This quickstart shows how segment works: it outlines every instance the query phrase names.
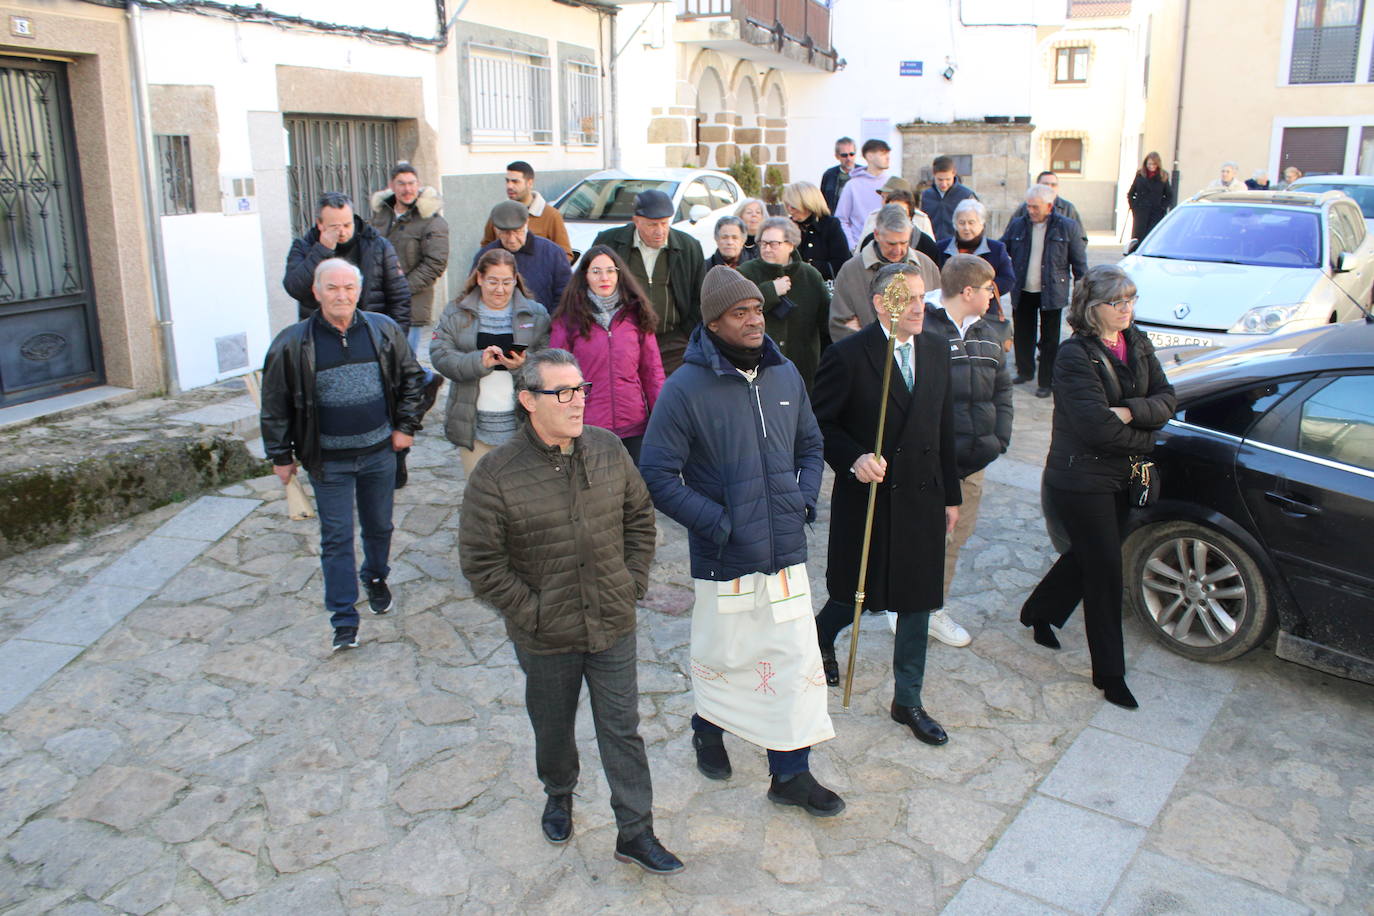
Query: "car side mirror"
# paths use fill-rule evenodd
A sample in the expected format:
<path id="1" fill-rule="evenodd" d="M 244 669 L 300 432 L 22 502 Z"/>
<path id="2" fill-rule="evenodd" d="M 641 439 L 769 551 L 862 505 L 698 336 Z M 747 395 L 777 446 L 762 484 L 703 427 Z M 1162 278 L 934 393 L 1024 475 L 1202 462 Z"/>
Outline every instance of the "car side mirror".
<path id="1" fill-rule="evenodd" d="M 1358 265 L 1355 252 L 1342 252 L 1338 259 L 1336 269 L 1337 273 L 1350 272 L 1355 271 Z"/>
<path id="2" fill-rule="evenodd" d="M 696 204 L 691 207 L 688 212 L 688 218 L 691 223 L 694 224 L 709 216 L 711 212 L 710 208 L 701 204 Z"/>

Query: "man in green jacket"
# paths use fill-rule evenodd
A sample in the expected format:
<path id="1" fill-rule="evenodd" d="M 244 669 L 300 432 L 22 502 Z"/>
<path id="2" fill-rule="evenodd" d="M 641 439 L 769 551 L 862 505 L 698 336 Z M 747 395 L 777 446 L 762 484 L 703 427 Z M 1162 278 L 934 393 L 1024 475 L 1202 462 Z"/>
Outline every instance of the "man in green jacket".
<path id="1" fill-rule="evenodd" d="M 631 224 L 602 231 L 593 242 L 610 246 L 625 261 L 631 274 L 646 292 L 659 319 L 656 336 L 666 376 L 681 366 L 689 335 L 700 320 L 700 295 L 705 276 L 704 256 L 698 241 L 690 235 L 670 227 L 674 213 L 671 198 L 661 190 L 647 190 L 637 195 Z"/>
<path id="2" fill-rule="evenodd" d="M 572 799 L 579 773 L 574 724 L 582 682 L 586 680 L 592 701 L 592 716 L 618 830 L 615 858 L 661 875 L 680 871 L 684 865 L 657 840 L 652 829 L 652 788 L 644 743 L 639 733 L 636 651 L 636 601 L 645 594 L 656 541 L 654 509 L 644 484 L 619 439 L 608 430 L 582 425 L 589 388 L 572 353 L 551 347 L 529 355 L 517 378 L 518 400 L 529 419 L 515 436 L 486 455 L 469 475 L 460 525 L 460 564 L 476 595 L 500 611 L 526 679 L 526 706 L 535 736 L 536 767 L 547 796 L 541 824 L 546 840 L 560 845 L 572 836 Z"/>

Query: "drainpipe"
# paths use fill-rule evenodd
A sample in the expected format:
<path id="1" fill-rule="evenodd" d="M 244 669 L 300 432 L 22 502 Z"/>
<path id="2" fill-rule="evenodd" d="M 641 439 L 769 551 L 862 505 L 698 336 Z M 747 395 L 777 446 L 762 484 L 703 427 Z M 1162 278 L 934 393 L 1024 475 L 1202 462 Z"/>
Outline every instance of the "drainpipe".
<path id="1" fill-rule="evenodd" d="M 618 113 L 619 107 L 619 83 L 617 43 L 617 15 L 611 13 L 609 17 L 609 43 L 612 53 L 609 60 L 610 128 L 609 168 L 616 169 L 621 168 L 621 154 Z"/>
<path id="2" fill-rule="evenodd" d="M 164 386 L 167 395 L 180 394 L 169 294 L 165 266 L 166 262 L 156 189 L 158 182 L 145 63 L 145 50 L 142 32 L 141 9 L 137 0 L 129 0 L 126 4 L 132 75 L 133 109 L 139 159 L 142 172 L 142 191 L 146 239 L 149 247 L 156 321 L 162 350 Z"/>
<path id="3" fill-rule="evenodd" d="M 1180 60 L 1178 98 L 1176 113 L 1174 148 L 1172 157 L 1171 184 L 1175 202 L 1177 201 L 1180 175 L 1179 166 L 1179 158 L 1185 81 L 1188 31 L 1190 0 L 1185 0 L 1182 19 L 1181 55 Z"/>

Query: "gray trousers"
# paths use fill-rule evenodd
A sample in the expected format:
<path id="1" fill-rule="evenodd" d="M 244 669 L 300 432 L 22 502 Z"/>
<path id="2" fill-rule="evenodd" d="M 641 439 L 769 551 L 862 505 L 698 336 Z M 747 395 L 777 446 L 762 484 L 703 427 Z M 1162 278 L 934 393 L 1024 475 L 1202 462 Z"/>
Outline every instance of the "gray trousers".
<path id="1" fill-rule="evenodd" d="M 516 646 L 516 656 L 526 676 L 526 706 L 535 736 L 537 773 L 549 796 L 572 794 L 580 777 L 575 732 L 575 717 L 583 679 L 588 687 L 597 740 L 620 838 L 628 841 L 652 826 L 652 786 L 644 743 L 638 732 L 639 723 L 635 633 L 628 634 L 604 652 L 588 653 L 532 654 Z"/>

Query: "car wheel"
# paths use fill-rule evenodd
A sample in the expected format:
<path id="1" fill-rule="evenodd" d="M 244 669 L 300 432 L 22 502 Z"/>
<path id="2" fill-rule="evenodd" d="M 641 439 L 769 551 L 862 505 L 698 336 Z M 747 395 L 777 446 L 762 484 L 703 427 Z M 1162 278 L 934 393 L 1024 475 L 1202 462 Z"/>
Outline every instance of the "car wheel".
<path id="1" fill-rule="evenodd" d="M 1123 546 L 1127 600 L 1137 617 L 1160 643 L 1178 654 L 1200 661 L 1219 662 L 1237 658 L 1263 643 L 1278 622 L 1263 573 L 1247 549 L 1221 532 L 1192 522 L 1174 521 L 1148 526 L 1133 533 Z"/>

